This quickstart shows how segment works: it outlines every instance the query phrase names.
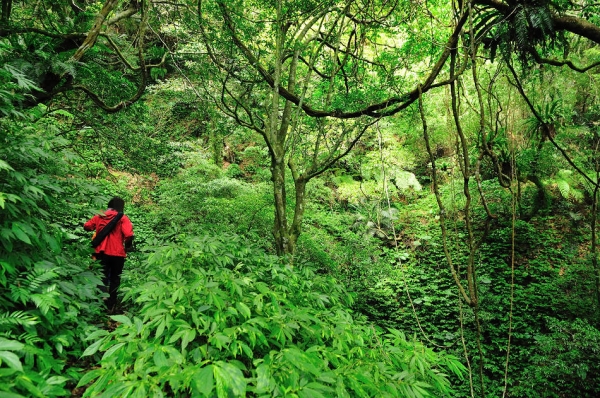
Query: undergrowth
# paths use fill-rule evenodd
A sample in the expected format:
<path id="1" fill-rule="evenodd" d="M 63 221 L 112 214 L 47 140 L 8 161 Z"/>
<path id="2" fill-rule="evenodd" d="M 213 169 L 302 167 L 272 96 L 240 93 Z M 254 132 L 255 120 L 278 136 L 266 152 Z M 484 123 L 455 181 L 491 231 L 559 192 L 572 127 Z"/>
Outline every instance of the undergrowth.
<path id="1" fill-rule="evenodd" d="M 80 387 L 93 381 L 84 396 L 126 396 L 130 397 L 163 396 L 296 396 L 300 397 L 355 396 L 427 396 L 431 394 L 453 395 L 447 372 L 461 378 L 464 368 L 458 359 L 443 352 L 437 353 L 416 340 L 395 329 L 383 330 L 351 313 L 352 298 L 333 276 L 318 275 L 310 264 L 292 264 L 267 254 L 237 236 L 221 234 L 217 236 L 186 237 L 178 242 L 157 247 L 141 264 L 144 281 L 132 284 L 125 295 L 130 302 L 128 314 L 111 317 L 120 324 L 114 332 L 100 331 L 88 336 L 89 346 L 83 355 L 94 356 L 102 367 L 91 371 L 80 380 Z"/>

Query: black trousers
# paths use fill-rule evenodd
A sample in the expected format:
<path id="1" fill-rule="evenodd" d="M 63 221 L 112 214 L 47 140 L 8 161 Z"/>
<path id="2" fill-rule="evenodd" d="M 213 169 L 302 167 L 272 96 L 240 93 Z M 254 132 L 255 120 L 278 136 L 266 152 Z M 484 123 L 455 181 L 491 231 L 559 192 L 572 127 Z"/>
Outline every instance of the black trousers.
<path id="1" fill-rule="evenodd" d="M 108 291 L 109 297 L 106 303 L 107 307 L 109 310 L 113 308 L 117 302 L 117 294 L 121 279 L 121 274 L 123 270 L 125 259 L 124 257 L 111 256 L 103 254 L 99 259 L 103 267 L 104 275 L 103 282 L 105 287 Z"/>

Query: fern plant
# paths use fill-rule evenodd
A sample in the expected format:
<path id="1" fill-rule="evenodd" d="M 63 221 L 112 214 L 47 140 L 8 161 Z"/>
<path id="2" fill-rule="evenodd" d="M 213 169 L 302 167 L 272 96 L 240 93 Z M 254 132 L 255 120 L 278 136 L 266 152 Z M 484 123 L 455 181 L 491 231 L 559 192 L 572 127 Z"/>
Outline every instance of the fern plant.
<path id="1" fill-rule="evenodd" d="M 52 136 L 59 128 L 57 119 L 45 115 L 45 108 L 34 109 L 37 123 L 27 120 L 0 119 L 0 229 L 0 396 L 54 397 L 69 395 L 65 387 L 68 382 L 75 383 L 79 378 L 79 370 L 66 364 L 76 362 L 83 349 L 79 336 L 91 333 L 95 328 L 90 321 L 100 313 L 101 300 L 97 287 L 101 282 L 94 272 L 88 269 L 87 250 L 77 243 L 67 244 L 68 234 L 62 224 L 66 215 L 74 210 L 65 197 L 76 198 L 87 191 L 77 183 L 77 177 L 64 159 L 72 159 L 64 139 Z"/>
<path id="2" fill-rule="evenodd" d="M 80 381 L 79 386 L 89 385 L 84 396 L 163 396 L 168 391 L 171 396 L 225 397 L 253 395 L 313 397 L 336 396 L 425 396 L 433 394 L 450 395 L 452 390 L 445 371 L 461 375 L 464 369 L 457 358 L 441 353 L 437 353 L 393 330 L 385 332 L 353 316 L 349 310 L 352 298 L 336 280 L 329 276 L 317 274 L 309 264 L 291 265 L 267 255 L 235 235 L 222 236 L 186 237 L 178 243 L 158 246 L 142 265 L 147 283 L 130 287 L 126 295 L 132 302 L 132 315 L 118 315 L 111 318 L 120 324 L 113 332 L 99 331 L 89 336 L 89 345 L 83 355 L 98 358 L 102 367 L 88 372 Z"/>
<path id="3" fill-rule="evenodd" d="M 584 191 L 578 188 L 579 182 L 578 180 L 571 170 L 565 170 L 563 169 L 558 172 L 555 177 L 554 180 L 560 193 L 563 198 L 568 200 L 571 199 L 575 201 L 579 201 L 583 200 L 584 196 Z"/>
<path id="4" fill-rule="evenodd" d="M 516 52 L 525 65 L 531 57 L 531 52 L 537 47 L 544 49 L 551 47 L 562 39 L 555 31 L 552 20 L 552 11 L 547 2 L 540 2 L 516 1 L 511 4 L 507 11 L 503 12 L 491 7 L 484 7 L 479 10 L 476 16 L 475 23 L 476 40 L 482 41 L 490 52 L 493 61 L 499 49 L 504 57 L 509 57 Z"/>

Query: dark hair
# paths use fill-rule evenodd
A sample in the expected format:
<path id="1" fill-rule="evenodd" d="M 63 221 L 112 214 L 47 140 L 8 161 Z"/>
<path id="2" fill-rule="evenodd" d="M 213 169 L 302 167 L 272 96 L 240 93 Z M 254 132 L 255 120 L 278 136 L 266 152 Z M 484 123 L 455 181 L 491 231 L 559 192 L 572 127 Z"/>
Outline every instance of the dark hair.
<path id="1" fill-rule="evenodd" d="M 115 196 L 108 203 L 108 207 L 122 213 L 124 210 L 124 205 L 125 203 L 123 199 Z"/>

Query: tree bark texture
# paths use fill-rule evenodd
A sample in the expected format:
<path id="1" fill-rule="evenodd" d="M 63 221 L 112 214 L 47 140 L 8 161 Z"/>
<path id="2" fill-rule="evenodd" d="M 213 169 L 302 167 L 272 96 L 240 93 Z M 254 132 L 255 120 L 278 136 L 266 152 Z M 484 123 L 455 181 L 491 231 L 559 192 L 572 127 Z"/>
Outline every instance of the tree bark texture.
<path id="1" fill-rule="evenodd" d="M 271 168 L 273 187 L 275 219 L 274 221 L 273 232 L 277 254 L 282 255 L 287 254 L 292 252 L 289 246 L 289 235 L 287 219 L 286 205 L 287 195 L 286 197 L 285 176 L 285 164 L 282 160 L 272 157 L 272 163 Z"/>
<path id="2" fill-rule="evenodd" d="M 562 31 L 567 31 L 588 39 L 600 45 L 600 27 L 591 23 L 584 19 L 574 16 L 564 15 L 560 15 L 553 13 L 552 18 L 552 22 L 555 30 Z M 507 17 L 509 17 L 514 11 L 516 7 L 520 7 L 523 5 L 516 2 L 512 2 L 506 3 L 500 0 L 475 0 L 475 4 L 488 6 L 494 8 Z"/>
<path id="3" fill-rule="evenodd" d="M 80 46 L 75 53 L 72 58 L 73 60 L 78 61 L 82 58 L 86 51 L 93 47 L 100 33 L 103 24 L 107 17 L 110 13 L 118 4 L 120 0 L 107 0 L 99 13 L 96 18 L 94 24 L 83 43 Z"/>

